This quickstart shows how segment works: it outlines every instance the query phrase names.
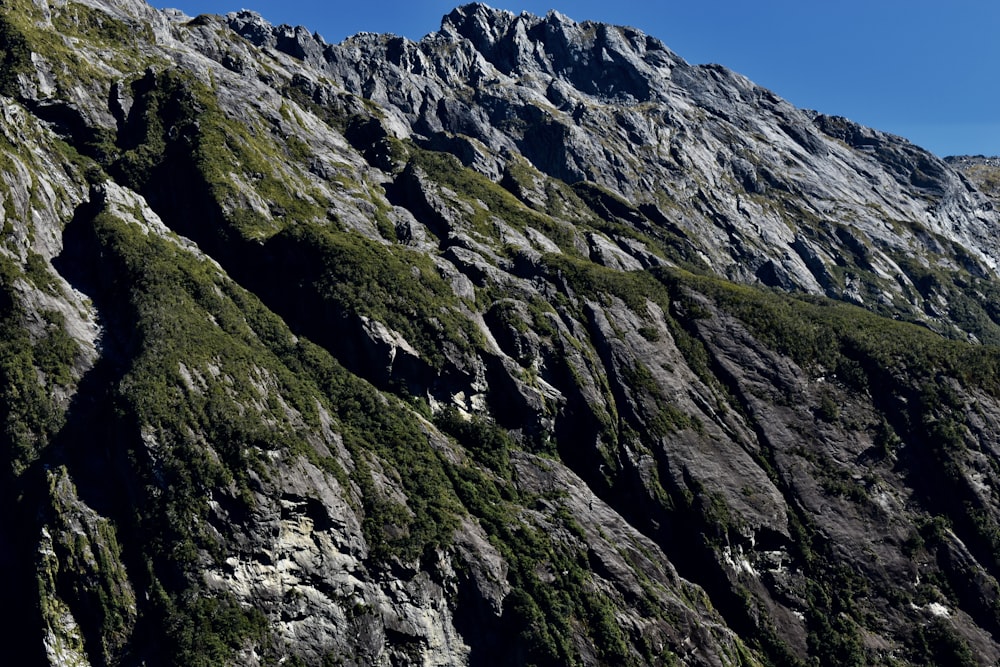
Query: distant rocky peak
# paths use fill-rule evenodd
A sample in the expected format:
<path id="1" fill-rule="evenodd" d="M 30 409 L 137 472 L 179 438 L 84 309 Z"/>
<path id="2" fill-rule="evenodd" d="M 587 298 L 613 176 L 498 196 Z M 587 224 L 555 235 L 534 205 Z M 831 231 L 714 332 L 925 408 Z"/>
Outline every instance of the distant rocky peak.
<path id="1" fill-rule="evenodd" d="M 230 28 L 235 32 L 257 46 L 268 44 L 274 40 L 274 27 L 258 13 L 251 10 L 243 9 L 237 12 L 231 12 L 225 17 Z"/>
<path id="2" fill-rule="evenodd" d="M 684 62 L 657 40 L 649 37 L 637 29 L 587 21 L 577 22 L 556 11 L 550 11 L 544 18 L 526 13 L 516 15 L 506 10 L 494 10 L 480 2 L 459 7 L 443 18 L 440 35 L 453 40 L 466 40 L 496 68 L 510 76 L 540 74 L 564 80 L 583 92 L 603 98 L 624 102 L 648 101 L 653 95 L 654 82 L 662 80 L 674 66 Z"/>
<path id="3" fill-rule="evenodd" d="M 482 3 L 473 3 L 456 8 L 442 19 L 441 33 L 452 34 L 469 40 L 480 52 L 489 52 L 509 30 L 517 17 L 511 12 L 504 10 L 495 10 Z"/>
<path id="4" fill-rule="evenodd" d="M 274 26 L 256 12 L 245 9 L 225 15 L 225 21 L 232 30 L 258 47 L 274 48 L 298 59 L 316 64 L 322 62 L 327 44 L 319 34 L 312 32 L 304 26 L 293 26 L 286 24 Z"/>

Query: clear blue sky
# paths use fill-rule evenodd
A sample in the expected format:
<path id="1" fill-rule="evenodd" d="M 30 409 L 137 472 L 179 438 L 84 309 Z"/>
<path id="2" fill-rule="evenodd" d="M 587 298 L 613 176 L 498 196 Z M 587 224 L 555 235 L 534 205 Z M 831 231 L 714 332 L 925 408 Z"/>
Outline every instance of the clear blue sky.
<path id="1" fill-rule="evenodd" d="M 765 86 L 796 105 L 846 117 L 863 124 L 901 135 L 939 155 L 964 154 L 1000 155 L 1000 3 L 995 0 L 840 0 L 831 3 L 808 0 L 575 0 L 493 0 L 492 7 L 543 14 L 552 7 L 576 20 L 590 19 L 633 26 L 664 41 L 672 50 L 691 63 L 720 63 Z M 415 39 L 439 28 L 441 18 L 462 0 L 355 0 L 347 2 L 240 0 L 153 0 L 154 6 L 173 6 L 191 15 L 253 9 L 273 23 L 304 25 L 333 43 L 359 31 L 389 32 Z"/>

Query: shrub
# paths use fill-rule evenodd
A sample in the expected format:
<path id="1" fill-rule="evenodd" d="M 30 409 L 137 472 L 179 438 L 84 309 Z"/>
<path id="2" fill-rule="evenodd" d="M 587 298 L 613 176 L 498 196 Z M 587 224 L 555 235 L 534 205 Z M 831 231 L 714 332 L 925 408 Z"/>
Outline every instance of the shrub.
<path id="1" fill-rule="evenodd" d="M 18 76 L 28 70 L 31 64 L 30 53 L 27 41 L 24 36 L 7 18 L 0 16 L 0 94 L 10 97 L 18 96 Z"/>

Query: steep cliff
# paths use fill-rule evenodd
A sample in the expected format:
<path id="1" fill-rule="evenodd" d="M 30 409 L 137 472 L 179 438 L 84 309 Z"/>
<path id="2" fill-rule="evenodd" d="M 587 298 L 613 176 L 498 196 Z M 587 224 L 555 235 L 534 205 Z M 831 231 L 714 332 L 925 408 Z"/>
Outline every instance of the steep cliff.
<path id="1" fill-rule="evenodd" d="M 1 0 L 0 5 L 0 418 L 0 556 L 13 620 L 1 627 L 8 655 L 27 665 L 995 664 L 1000 658 L 1000 289 L 1000 218 L 989 160 L 947 163 L 901 139 L 834 117 L 802 111 L 721 66 L 693 66 L 635 29 L 464 6 L 421 42 L 366 33 L 332 46 L 303 28 L 275 27 L 251 12 L 193 18 L 131 0 Z"/>

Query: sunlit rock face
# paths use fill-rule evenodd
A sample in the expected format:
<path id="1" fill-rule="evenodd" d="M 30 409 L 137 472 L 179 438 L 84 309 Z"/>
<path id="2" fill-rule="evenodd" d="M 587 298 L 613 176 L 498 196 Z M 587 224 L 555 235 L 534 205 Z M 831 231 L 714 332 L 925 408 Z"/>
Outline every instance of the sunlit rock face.
<path id="1" fill-rule="evenodd" d="M 443 18 L 440 30 L 419 41 L 365 33 L 333 46 L 303 27 L 273 26 L 252 11 L 194 18 L 128 0 L 44 3 L 9 0 L 0 15 L 0 463 L 0 561 L 14 617 L 0 635 L 19 665 L 995 664 L 998 660 L 1000 391 L 996 158 L 938 158 L 902 139 L 788 103 L 721 66 L 694 66 L 636 29 L 464 5 Z"/>

